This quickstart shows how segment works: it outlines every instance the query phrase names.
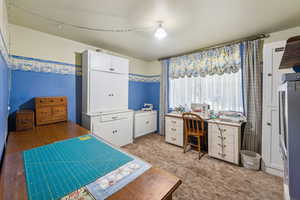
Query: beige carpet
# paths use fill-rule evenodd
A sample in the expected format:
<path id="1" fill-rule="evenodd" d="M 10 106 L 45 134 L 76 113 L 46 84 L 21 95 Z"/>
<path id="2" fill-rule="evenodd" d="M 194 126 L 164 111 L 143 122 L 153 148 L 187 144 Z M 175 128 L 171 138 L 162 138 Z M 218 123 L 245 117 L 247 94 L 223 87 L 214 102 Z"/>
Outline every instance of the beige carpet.
<path id="1" fill-rule="evenodd" d="M 128 145 L 124 147 L 125 150 L 141 158 L 155 166 L 174 174 L 181 179 L 183 183 L 174 194 L 173 199 L 178 200 L 188 199 L 189 200 L 246 200 L 282 200 L 283 192 L 282 179 L 262 172 L 253 171 L 211 158 L 206 155 L 200 160 L 198 160 L 198 153 L 191 151 L 183 154 L 182 149 L 164 142 L 164 138 L 155 134 L 149 134 L 149 135 L 136 139 L 133 144 Z"/>

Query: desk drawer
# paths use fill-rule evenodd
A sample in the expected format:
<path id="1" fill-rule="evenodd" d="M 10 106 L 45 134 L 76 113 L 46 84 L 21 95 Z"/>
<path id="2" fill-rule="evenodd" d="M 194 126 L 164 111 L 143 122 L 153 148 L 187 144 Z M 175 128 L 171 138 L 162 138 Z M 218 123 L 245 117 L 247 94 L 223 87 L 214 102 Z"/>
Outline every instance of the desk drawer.
<path id="1" fill-rule="evenodd" d="M 183 127 L 183 120 L 180 118 L 170 117 L 166 117 L 165 119 L 166 125 L 170 126 L 171 127 Z"/>
<path id="2" fill-rule="evenodd" d="M 179 146 L 183 146 L 183 132 L 184 134 L 183 125 L 182 119 L 176 118 L 171 118 L 167 117 L 166 120 L 165 130 L 166 138 L 166 142 L 174 144 Z"/>

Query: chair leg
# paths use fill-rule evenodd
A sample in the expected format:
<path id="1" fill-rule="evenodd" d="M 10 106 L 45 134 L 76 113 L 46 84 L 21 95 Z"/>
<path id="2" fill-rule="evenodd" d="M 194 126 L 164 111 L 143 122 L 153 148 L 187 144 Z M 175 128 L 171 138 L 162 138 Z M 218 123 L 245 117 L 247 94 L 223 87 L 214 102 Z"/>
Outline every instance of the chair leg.
<path id="1" fill-rule="evenodd" d="M 185 135 L 184 146 L 184 153 L 186 153 L 186 149 L 188 141 L 188 137 L 189 136 Z"/>
<path id="2" fill-rule="evenodd" d="M 198 150 L 200 153 L 201 149 L 201 143 L 200 136 L 197 136 Z"/>

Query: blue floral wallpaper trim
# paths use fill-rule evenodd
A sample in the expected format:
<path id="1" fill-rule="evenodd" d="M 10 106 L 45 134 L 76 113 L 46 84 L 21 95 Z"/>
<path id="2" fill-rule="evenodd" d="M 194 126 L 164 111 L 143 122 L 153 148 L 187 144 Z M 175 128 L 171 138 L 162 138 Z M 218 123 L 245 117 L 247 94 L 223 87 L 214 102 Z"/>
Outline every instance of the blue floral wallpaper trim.
<path id="1" fill-rule="evenodd" d="M 129 79 L 130 81 L 143 82 L 160 82 L 160 75 L 145 75 L 133 74 L 129 74 Z"/>
<path id="2" fill-rule="evenodd" d="M 82 70 L 81 65 L 77 65 L 66 63 L 48 60 L 19 56 L 14 55 L 10 55 L 11 60 L 11 64 L 10 66 L 12 70 L 32 71 L 37 72 L 54 73 L 61 74 L 82 75 Z"/>
<path id="3" fill-rule="evenodd" d="M 48 60 L 39 59 L 35 58 L 19 56 L 15 55 L 10 55 L 10 59 L 11 63 L 10 68 L 13 70 L 29 71 L 38 72 L 50 73 L 63 74 L 82 76 L 82 66 L 80 65 L 71 64 L 67 63 Z M 129 74 L 129 80 L 131 81 L 142 82 L 159 82 L 160 80 L 160 75 L 145 75 L 133 74 Z"/>

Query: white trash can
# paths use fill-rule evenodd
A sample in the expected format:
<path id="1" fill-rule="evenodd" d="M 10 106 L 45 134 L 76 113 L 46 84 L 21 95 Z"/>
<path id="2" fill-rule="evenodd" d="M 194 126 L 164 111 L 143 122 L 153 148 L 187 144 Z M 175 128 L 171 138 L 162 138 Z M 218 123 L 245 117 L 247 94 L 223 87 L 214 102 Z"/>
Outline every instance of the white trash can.
<path id="1" fill-rule="evenodd" d="M 260 169 L 260 165 L 261 157 L 258 153 L 251 151 L 246 150 L 242 150 L 240 151 L 241 155 L 241 162 L 243 167 L 254 170 L 258 170 Z"/>

